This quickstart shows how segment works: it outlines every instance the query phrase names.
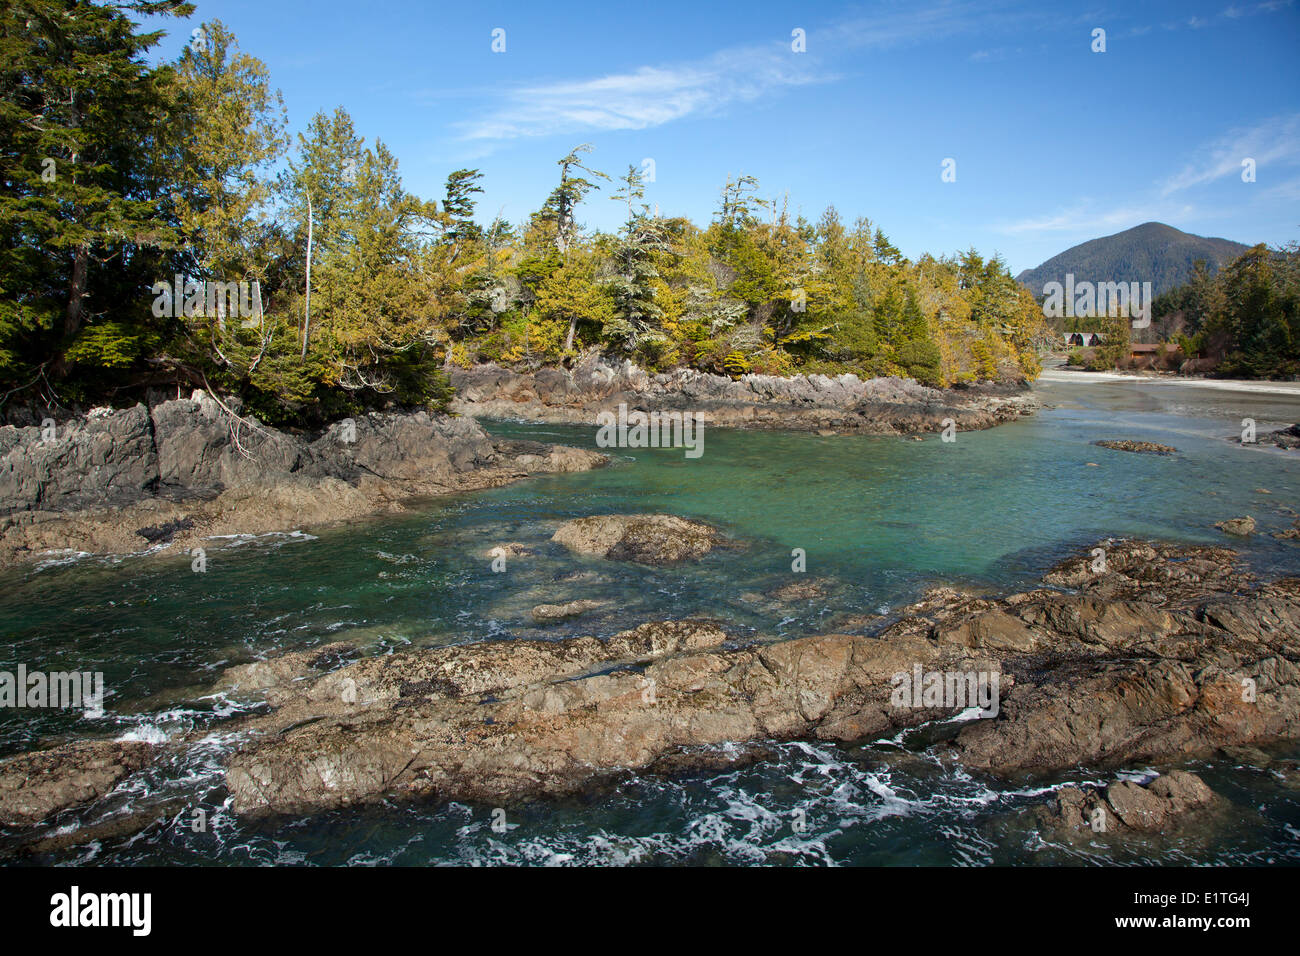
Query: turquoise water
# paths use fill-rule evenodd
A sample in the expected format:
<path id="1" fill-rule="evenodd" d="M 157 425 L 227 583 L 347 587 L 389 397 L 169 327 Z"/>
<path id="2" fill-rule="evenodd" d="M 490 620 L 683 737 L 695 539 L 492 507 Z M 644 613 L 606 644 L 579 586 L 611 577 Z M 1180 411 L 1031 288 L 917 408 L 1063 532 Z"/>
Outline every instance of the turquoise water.
<path id="1" fill-rule="evenodd" d="M 209 811 L 211 829 L 201 835 L 163 821 L 133 840 L 72 850 L 50 861 L 266 863 L 594 862 L 957 863 L 1094 860 L 1300 861 L 1300 798 L 1267 768 L 1234 768 L 1224 761 L 1198 767 L 1237 809 L 1192 840 L 1082 849 L 1042 845 L 1021 811 L 1044 799 L 1042 782 L 1017 789 L 943 767 L 927 749 L 941 727 L 892 742 L 853 747 L 783 744 L 775 761 L 732 773 L 628 780 L 580 798 L 507 807 L 508 833 L 489 829 L 491 807 L 390 805 L 290 821 L 244 823 L 227 813 L 219 768 L 229 746 L 220 722 L 241 706 L 205 692 L 224 667 L 282 651 L 346 639 L 369 653 L 466 641 L 613 633 L 647 620 L 702 614 L 726 620 L 737 633 L 793 635 L 864 627 L 853 615 L 887 614 L 934 583 L 1000 591 L 1032 585 L 1054 560 L 1112 534 L 1222 543 L 1213 521 L 1251 513 L 1263 531 L 1240 546 L 1250 563 L 1267 575 L 1300 571 L 1300 547 L 1268 536 L 1292 523 L 1286 509 L 1300 510 L 1300 456 L 1228 443 L 1248 415 L 1262 432 L 1300 419 L 1300 397 L 1129 383 L 1047 381 L 1036 388 L 1051 408 L 995 430 L 925 440 L 708 430 L 703 458 L 687 460 L 680 450 L 636 450 L 600 471 L 540 478 L 495 490 L 420 502 L 410 513 L 307 534 L 266 536 L 208 550 L 208 572 L 196 575 L 185 558 L 162 555 L 53 564 L 0 577 L 0 669 L 103 670 L 109 692 L 107 717 L 97 721 L 66 712 L 0 711 L 0 753 L 18 752 L 74 732 L 159 737 L 202 726 L 212 732 L 202 751 L 137 781 L 120 802 L 183 800 Z M 583 514 L 661 511 L 714 521 L 741 545 L 685 568 L 646 569 L 575 557 L 548 541 L 559 521 Z M 781 605 L 764 593 L 793 580 L 791 550 L 805 550 L 809 577 L 824 579 L 824 598 Z M 594 428 L 490 422 L 496 433 L 594 447 Z M 606 609 L 560 626 L 535 627 L 530 608 L 579 598 L 607 601 Z M 1089 444 L 1104 437 L 1160 441 L 1180 449 L 1169 458 L 1113 451 Z M 513 541 L 533 551 L 493 574 L 488 550 Z M 790 826 L 797 810 L 808 820 L 802 833 Z"/>

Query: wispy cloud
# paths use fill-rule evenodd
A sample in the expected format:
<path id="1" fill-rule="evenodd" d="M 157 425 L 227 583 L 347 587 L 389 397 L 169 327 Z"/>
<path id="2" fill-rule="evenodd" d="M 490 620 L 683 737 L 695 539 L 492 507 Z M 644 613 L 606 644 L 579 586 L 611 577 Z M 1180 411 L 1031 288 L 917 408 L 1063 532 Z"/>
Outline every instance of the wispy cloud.
<path id="1" fill-rule="evenodd" d="M 1073 205 L 1048 215 L 1023 219 L 994 226 L 996 232 L 1007 235 L 1033 235 L 1045 233 L 1096 233 L 1110 229 L 1119 231 L 1147 221 L 1185 221 L 1197 215 L 1197 209 L 1189 203 L 1158 202 L 1133 204 L 1116 207 L 1102 207 L 1092 199 L 1084 199 Z"/>
<path id="2" fill-rule="evenodd" d="M 1291 8 L 1296 0 L 1266 0 L 1262 2 L 1242 6 L 1234 5 L 1229 6 L 1210 18 L 1194 15 L 1187 18 L 1164 22 L 1160 25 L 1163 30 L 1171 32 L 1189 28 L 1197 30 L 1210 26 L 1213 18 L 1231 21 L 1257 15 L 1274 13 Z M 1123 36 L 1133 38 L 1150 33 L 1153 28 L 1149 25 L 1140 25 L 1130 28 Z"/>
<path id="3" fill-rule="evenodd" d="M 1275 186 L 1267 187 L 1261 194 L 1261 199 L 1266 202 L 1279 201 L 1300 201 L 1300 177 L 1283 181 Z"/>
<path id="4" fill-rule="evenodd" d="M 688 117 L 711 115 L 730 107 L 804 85 L 832 82 L 839 77 L 830 64 L 855 52 L 904 45 L 997 26 L 986 12 L 971 4 L 943 2 L 923 7 L 894 8 L 872 16 L 841 21 L 830 27 L 807 31 L 807 53 L 794 53 L 788 36 L 767 44 L 729 48 L 699 60 L 638 67 L 626 72 L 518 86 L 494 92 L 495 101 L 480 118 L 453 124 L 461 140 L 482 144 L 551 134 L 650 128 Z"/>
<path id="5" fill-rule="evenodd" d="M 1256 160 L 1258 175 L 1271 169 L 1300 167 L 1300 113 L 1271 118 L 1252 126 L 1233 129 L 1197 150 L 1195 157 L 1178 172 L 1157 185 L 1149 196 L 1135 197 L 1126 204 L 1105 205 L 1088 196 L 1050 213 L 995 225 L 995 232 L 1014 236 L 1058 233 L 1077 234 L 1095 234 L 1107 230 L 1122 230 L 1147 221 L 1186 222 L 1192 219 L 1222 218 L 1227 208 L 1222 203 L 1200 208 L 1179 194 L 1228 176 L 1239 177 L 1242 171 L 1242 160 L 1248 158 Z M 1300 179 L 1292 178 L 1251 193 L 1249 199 L 1256 203 L 1295 198 Z"/>
<path id="6" fill-rule="evenodd" d="M 1166 196 L 1220 179 L 1226 176 L 1241 175 L 1243 159 L 1253 159 L 1258 169 L 1275 164 L 1287 167 L 1300 165 L 1300 112 L 1271 118 L 1253 126 L 1236 128 L 1202 148 L 1199 156 L 1161 184 L 1161 195 Z"/>
<path id="7" fill-rule="evenodd" d="M 771 49 L 726 51 L 700 62 L 660 67 L 645 66 L 630 72 L 516 88 L 506 92 L 503 103 L 478 120 L 457 125 L 465 140 L 499 140 L 572 131 L 638 129 L 656 126 L 694 114 L 706 114 L 737 102 L 750 101 L 777 89 L 825 81 L 830 77 L 817 73 L 810 63 L 788 50 L 783 54 Z"/>

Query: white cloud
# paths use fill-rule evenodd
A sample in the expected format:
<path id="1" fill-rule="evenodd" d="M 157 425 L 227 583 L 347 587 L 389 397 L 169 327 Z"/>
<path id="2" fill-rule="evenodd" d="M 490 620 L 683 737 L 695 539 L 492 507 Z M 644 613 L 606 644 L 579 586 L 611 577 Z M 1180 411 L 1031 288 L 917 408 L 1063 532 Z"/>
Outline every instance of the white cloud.
<path id="1" fill-rule="evenodd" d="M 631 72 L 515 88 L 505 95 L 505 102 L 481 119 L 458 125 L 465 140 L 499 140 L 585 130 L 645 129 L 695 114 L 705 114 L 733 103 L 753 100 L 776 89 L 826 81 L 806 65 L 801 55 L 765 50 L 725 51 L 703 62 L 665 67 L 642 67 Z"/>
<path id="2" fill-rule="evenodd" d="M 1300 165 L 1300 113 L 1271 118 L 1254 126 L 1235 129 L 1203 147 L 1199 156 L 1161 184 L 1161 195 L 1166 196 L 1231 175 L 1241 176 L 1243 159 L 1254 159 L 1259 169 L 1272 164 L 1287 166 Z"/>
<path id="3" fill-rule="evenodd" d="M 495 101 L 481 118 L 454 124 L 463 141 L 491 142 L 556 133 L 650 128 L 687 117 L 709 115 L 734 104 L 750 102 L 785 89 L 838 79 L 825 63 L 858 51 L 924 41 L 971 30 L 995 28 L 1002 18 L 976 15 L 980 8 L 968 4 L 940 2 L 924 8 L 907 7 L 807 32 L 807 53 L 793 53 L 788 35 L 767 44 L 726 49 L 700 60 L 655 66 L 645 65 L 627 72 L 513 87 L 495 92 Z"/>
<path id="4" fill-rule="evenodd" d="M 1217 16 L 1222 19 L 1237 20 L 1244 17 L 1262 14 L 1269 14 L 1290 8 L 1294 4 L 1294 0 L 1266 0 L 1249 7 L 1230 6 L 1222 10 Z M 1210 20 L 1204 17 L 1194 15 L 1183 21 L 1173 21 L 1162 24 L 1162 28 L 1167 31 L 1175 31 L 1183 28 L 1202 29 L 1210 24 Z M 1150 28 L 1133 28 L 1128 35 L 1135 36 L 1147 32 Z"/>

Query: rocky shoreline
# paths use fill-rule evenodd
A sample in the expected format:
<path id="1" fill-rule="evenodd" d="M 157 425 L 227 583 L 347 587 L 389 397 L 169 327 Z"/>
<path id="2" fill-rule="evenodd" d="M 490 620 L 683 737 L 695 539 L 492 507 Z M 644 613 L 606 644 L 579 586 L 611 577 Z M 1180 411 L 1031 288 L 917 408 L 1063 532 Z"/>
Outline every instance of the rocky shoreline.
<path id="1" fill-rule="evenodd" d="M 240 417 L 206 394 L 197 391 L 192 399 L 119 410 L 102 409 L 58 426 L 0 427 L 0 568 L 74 554 L 132 554 L 147 551 L 192 551 L 219 537 L 290 531 L 405 510 L 407 500 L 498 486 L 533 475 L 591 469 L 608 462 L 602 454 L 553 444 L 493 439 L 471 419 L 422 412 L 373 414 L 340 421 L 312 441 Z"/>
<path id="2" fill-rule="evenodd" d="M 314 440 L 267 427 L 203 392 L 148 408 L 99 409 L 61 424 L 0 427 L 0 568 L 77 556 L 199 549 L 205 540 L 315 528 L 377 514 L 403 511 L 409 499 L 494 487 L 535 474 L 585 470 L 607 462 L 601 454 L 556 445 L 490 438 L 472 419 L 482 417 L 595 425 L 597 413 L 619 408 L 692 411 L 714 426 L 810 430 L 822 433 L 909 434 L 940 431 L 950 423 L 958 430 L 985 429 L 1032 412 L 1038 405 L 1021 384 L 937 390 L 899 379 L 745 376 L 738 380 L 686 370 L 653 376 L 628 363 L 616 367 L 592 360 L 571 371 L 548 369 L 529 374 L 491 366 L 451 370 L 457 392 L 448 415 L 377 413 L 337 422 Z"/>
<path id="3" fill-rule="evenodd" d="M 1107 559 L 1099 566 L 1095 549 L 1053 567 L 1038 589 L 994 599 L 938 587 L 867 634 L 817 634 L 789 640 L 741 637 L 716 620 L 651 621 L 607 639 L 580 637 L 554 641 L 494 641 L 362 657 L 358 648 L 340 643 L 232 667 L 211 690 L 260 703 L 258 709 L 219 725 L 242 741 L 226 761 L 225 781 L 233 810 L 241 816 L 312 813 L 392 799 L 479 801 L 491 805 L 570 794 L 630 773 L 678 772 L 762 760 L 773 742 L 798 739 L 851 742 L 887 739 L 906 728 L 952 720 L 955 733 L 937 745 L 944 760 L 999 779 L 1044 778 L 1080 767 L 1173 766 L 1218 750 L 1300 739 L 1300 578 L 1258 582 L 1230 549 L 1107 540 L 1098 544 Z M 0 823 L 27 833 L 26 845 L 40 845 L 80 807 L 93 806 L 135 773 L 201 742 L 197 734 L 163 743 L 81 741 L 0 761 Z M 1074 826 L 1095 803 L 1125 823 L 1210 802 L 1192 782 L 1173 778 L 1148 794 L 1113 788 L 1104 806 L 1077 793 L 1060 795 L 1055 818 Z M 992 699 L 944 697 L 954 675 L 972 689 L 992 677 Z M 915 674 L 926 686 L 900 691 Z"/>
<path id="4" fill-rule="evenodd" d="M 612 365 L 596 360 L 581 363 L 572 370 L 548 369 L 527 373 L 491 365 L 449 370 L 456 392 L 451 409 L 466 416 L 594 425 L 599 412 L 616 412 L 621 403 L 634 410 L 690 412 L 703 415 L 710 424 L 723 427 L 897 435 L 942 431 L 949 418 L 959 431 L 987 429 L 1031 413 L 1039 407 L 1024 381 L 943 389 L 930 388 L 911 380 L 885 377 L 863 380 L 852 374 L 783 377 L 747 374 L 736 379 L 685 369 L 653 375 L 628 362 Z"/>
<path id="5" fill-rule="evenodd" d="M 0 855 L 44 852 L 128 835 L 189 807 L 175 791 L 152 797 L 147 781 L 210 747 L 214 732 L 233 744 L 219 765 L 230 810 L 242 818 L 306 815 L 393 800 L 506 804 L 582 793 L 633 776 L 727 769 L 768 760 L 783 741 L 872 744 L 920 727 L 944 764 L 995 780 L 1057 781 L 1080 768 L 1109 773 L 1159 765 L 1166 773 L 1141 785 L 1120 779 L 1098 790 L 1047 785 L 1035 810 L 1044 832 L 1151 830 L 1219 804 L 1203 783 L 1178 768 L 1211 753 L 1300 740 L 1300 577 L 1258 581 L 1230 549 L 1108 539 L 1047 571 L 1039 588 L 1000 597 L 936 587 L 910 606 L 784 640 L 705 619 L 627 621 L 614 636 L 494 640 L 368 656 L 363 646 L 339 642 L 229 667 L 215 684 L 162 696 L 171 703 L 221 698 L 237 705 L 209 726 L 163 739 L 57 739 L 0 762 Z M 489 437 L 472 416 L 586 423 L 621 404 L 640 409 L 702 412 L 720 426 L 882 433 L 937 430 L 946 417 L 962 428 L 988 427 L 1027 412 L 1033 399 L 970 389 L 968 400 L 896 381 L 719 379 L 589 367 L 529 376 L 488 367 L 462 373 L 455 415 L 377 414 L 346 420 L 310 439 L 266 428 L 208 396 L 92 414 L 53 429 L 0 427 L 0 567 L 76 552 L 195 551 L 217 536 L 307 528 L 406 508 L 410 499 L 500 485 L 531 475 L 600 467 L 608 459 L 592 451 Z M 746 545 L 711 526 L 668 513 L 575 517 L 560 523 L 550 540 L 586 560 L 666 568 Z M 531 607 L 537 624 L 583 618 L 606 603 L 568 599 Z M 821 595 L 832 583 L 794 572 L 765 596 L 780 602 Z M 1124 451 L 1164 453 L 1164 446 L 1099 441 Z M 512 541 L 493 546 L 484 557 L 527 553 Z"/>

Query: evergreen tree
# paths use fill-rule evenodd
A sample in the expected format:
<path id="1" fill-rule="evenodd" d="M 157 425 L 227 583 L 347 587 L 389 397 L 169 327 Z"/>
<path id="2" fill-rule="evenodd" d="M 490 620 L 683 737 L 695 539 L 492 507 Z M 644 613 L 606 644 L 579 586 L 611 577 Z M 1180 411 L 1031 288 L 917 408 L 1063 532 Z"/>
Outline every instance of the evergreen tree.
<path id="1" fill-rule="evenodd" d="M 619 239 L 613 249 L 616 271 L 608 283 L 613 298 L 613 317 L 605 329 L 606 336 L 630 351 L 667 341 L 657 330 L 664 312 L 656 301 L 654 281 L 659 278 L 656 256 L 672 251 L 664 229 L 644 203 L 644 182 L 638 167 L 629 164 L 627 174 L 621 179 L 622 189 L 610 198 L 627 206 L 627 218 Z"/>
<path id="2" fill-rule="evenodd" d="M 446 181 L 443 211 L 447 223 L 444 235 L 445 241 L 457 247 L 457 252 L 452 259 L 453 263 L 459 254 L 459 245 L 469 243 L 480 240 L 482 231 L 473 220 L 475 205 L 474 194 L 484 192 L 478 182 L 483 176 L 479 170 L 459 169 L 450 174 Z"/>
<path id="3" fill-rule="evenodd" d="M 318 113 L 300 139 L 300 157 L 291 164 L 286 181 L 291 208 L 300 212 L 299 242 L 303 244 L 309 198 L 314 216 L 313 312 L 320 332 L 310 345 L 325 368 L 324 384 L 342 389 L 363 405 L 391 399 L 405 404 L 436 400 L 444 390 L 439 361 L 446 336 L 432 320 L 437 311 L 427 284 L 416 280 L 427 238 L 437 229 L 437 208 L 404 191 L 395 158 L 382 141 L 368 149 L 345 110 L 339 109 L 330 117 Z"/>
<path id="4" fill-rule="evenodd" d="M 272 284 L 282 278 L 275 254 L 281 249 L 280 225 L 273 218 L 271 206 L 276 186 L 270 170 L 287 149 L 286 118 L 280 93 L 271 91 L 265 64 L 241 51 L 232 33 L 219 20 L 202 25 L 175 65 L 179 108 L 173 172 L 173 202 L 184 255 L 178 264 L 186 277 L 231 293 L 237 307 L 252 306 L 257 316 L 227 314 L 231 306 L 225 293 L 207 297 L 193 315 L 184 315 L 185 336 L 167 356 L 174 369 L 187 377 L 238 392 L 257 385 L 300 401 L 309 388 L 289 359 L 294 354 L 295 325 L 283 315 L 266 315 Z M 172 276 L 161 276 L 161 281 L 170 285 Z"/>
<path id="5" fill-rule="evenodd" d="M 142 1 L 107 6 L 82 0 L 13 0 L 0 6 L 0 230 L 0 374 L 23 381 L 32 375 L 63 380 L 79 362 L 93 378 L 96 370 L 119 369 L 138 363 L 147 349 L 158 346 L 158 329 L 150 327 L 146 291 L 163 253 L 177 245 L 176 225 L 160 160 L 176 100 L 171 69 L 150 67 L 145 55 L 161 39 L 161 31 L 137 33 L 127 13 L 188 16 L 193 5 Z"/>

